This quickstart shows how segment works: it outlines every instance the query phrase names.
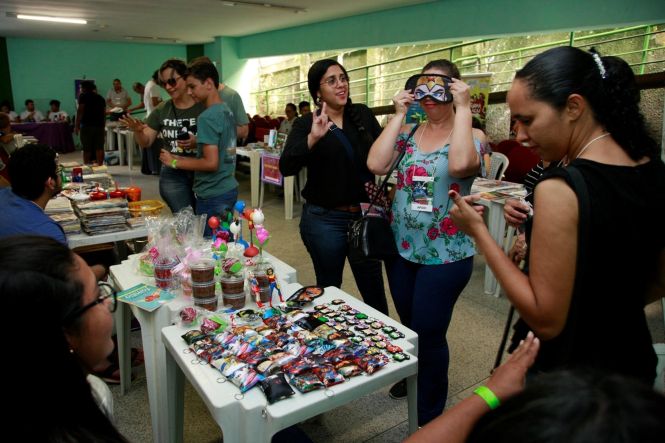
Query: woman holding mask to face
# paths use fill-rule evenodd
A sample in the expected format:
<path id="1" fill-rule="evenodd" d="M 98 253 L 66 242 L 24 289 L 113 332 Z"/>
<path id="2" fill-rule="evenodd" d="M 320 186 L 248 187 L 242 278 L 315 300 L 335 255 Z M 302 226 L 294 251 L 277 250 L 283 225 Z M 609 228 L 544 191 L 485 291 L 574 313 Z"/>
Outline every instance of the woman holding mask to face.
<path id="1" fill-rule="evenodd" d="M 300 225 L 300 234 L 313 262 L 318 286 L 341 286 L 344 264 L 347 257 L 359 291 L 366 303 L 383 313 L 388 313 L 381 268 L 381 261 L 364 259 L 350 255 L 347 240 L 347 233 L 350 223 L 361 216 L 360 202 L 368 202 L 368 198 L 364 185 L 367 181 L 373 181 L 374 177 L 367 169 L 366 162 L 368 151 L 373 141 L 382 130 L 372 113 L 366 106 L 352 103 L 349 97 L 349 83 L 348 76 L 343 66 L 334 60 L 325 59 L 314 63 L 308 73 L 308 88 L 319 109 L 314 113 L 305 115 L 295 120 L 280 160 L 280 171 L 286 176 L 297 174 L 303 167 L 307 167 L 307 183 L 301 194 L 305 199 Z"/>
<path id="2" fill-rule="evenodd" d="M 421 73 L 409 79 L 407 89 L 394 96 L 395 115 L 372 146 L 367 163 L 370 170 L 377 174 L 385 174 L 403 151 L 405 155 L 397 167 L 396 191 L 391 211 L 393 234 L 400 256 L 386 263 L 388 279 L 394 302 L 403 324 L 419 334 L 418 413 L 419 426 L 424 425 L 442 412 L 447 398 L 449 353 L 445 335 L 452 315 L 454 304 L 471 276 L 475 249 L 470 238 L 455 227 L 448 215 L 450 204 L 447 192 L 452 188 L 468 195 L 472 183 L 481 168 L 479 131 L 472 128 L 469 87 L 459 79 L 460 75 L 456 66 L 448 60 L 437 60 L 426 64 Z M 417 99 L 428 119 L 413 132 L 415 125 L 403 124 L 409 105 Z M 403 398 L 406 394 L 404 381 L 393 386 L 390 393 L 393 398 Z"/>

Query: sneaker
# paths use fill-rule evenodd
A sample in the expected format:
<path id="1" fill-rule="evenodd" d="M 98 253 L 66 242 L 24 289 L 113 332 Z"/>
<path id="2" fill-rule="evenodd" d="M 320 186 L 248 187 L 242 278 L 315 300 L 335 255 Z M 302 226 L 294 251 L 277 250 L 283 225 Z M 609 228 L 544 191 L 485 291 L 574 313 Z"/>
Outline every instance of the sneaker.
<path id="1" fill-rule="evenodd" d="M 403 379 L 392 386 L 389 392 L 389 395 L 392 399 L 399 400 L 403 399 L 407 397 L 407 390 L 406 381 L 407 380 Z"/>

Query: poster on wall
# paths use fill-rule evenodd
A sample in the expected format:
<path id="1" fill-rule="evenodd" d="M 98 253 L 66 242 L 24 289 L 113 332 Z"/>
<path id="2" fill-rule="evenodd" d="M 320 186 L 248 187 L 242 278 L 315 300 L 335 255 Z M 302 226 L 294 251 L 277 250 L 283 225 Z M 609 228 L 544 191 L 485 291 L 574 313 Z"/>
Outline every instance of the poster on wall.
<path id="1" fill-rule="evenodd" d="M 261 156 L 261 179 L 263 182 L 280 186 L 283 186 L 283 177 L 279 169 L 279 162 L 280 156 L 275 154 L 263 153 Z"/>
<path id="2" fill-rule="evenodd" d="M 492 73 L 476 73 L 472 74 L 463 74 L 463 81 L 470 87 L 470 93 L 471 109 L 474 120 L 476 120 L 479 125 L 479 129 L 485 130 L 486 115 L 490 91 L 490 86 Z"/>

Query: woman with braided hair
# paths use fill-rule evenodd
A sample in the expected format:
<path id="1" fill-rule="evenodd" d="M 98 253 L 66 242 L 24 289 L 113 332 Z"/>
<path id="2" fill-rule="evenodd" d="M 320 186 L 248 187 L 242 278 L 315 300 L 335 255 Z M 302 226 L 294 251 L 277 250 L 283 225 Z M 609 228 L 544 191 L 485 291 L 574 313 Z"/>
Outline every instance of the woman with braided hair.
<path id="1" fill-rule="evenodd" d="M 344 67 L 335 60 L 325 59 L 313 64 L 308 73 L 308 87 L 318 110 L 295 120 L 280 160 L 280 170 L 284 176 L 296 175 L 303 167 L 307 167 L 307 183 L 301 194 L 305 199 L 300 225 L 301 237 L 312 259 L 318 286 L 341 286 L 344 264 L 347 257 L 359 291 L 366 303 L 383 313 L 388 314 L 380 261 L 365 259 L 348 254 L 347 233 L 349 224 L 361 216 L 360 202 L 370 201 L 363 184 L 374 179 L 366 165 L 369 148 L 381 132 L 381 128 L 371 111 L 364 105 L 352 103 L 349 97 L 349 84 L 348 75 Z"/>

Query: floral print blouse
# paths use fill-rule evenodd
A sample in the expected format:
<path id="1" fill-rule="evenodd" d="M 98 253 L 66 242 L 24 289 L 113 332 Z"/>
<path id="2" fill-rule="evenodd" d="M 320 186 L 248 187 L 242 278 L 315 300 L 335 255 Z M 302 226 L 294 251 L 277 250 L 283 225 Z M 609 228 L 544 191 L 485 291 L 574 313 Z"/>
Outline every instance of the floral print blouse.
<path id="1" fill-rule="evenodd" d="M 412 137 L 407 143 L 408 133 L 400 133 L 396 141 L 395 150 L 406 150 L 405 156 L 397 168 L 397 179 L 395 196 L 391 209 L 390 220 L 398 251 L 403 258 L 416 263 L 429 265 L 450 263 L 464 259 L 476 254 L 475 246 L 471 238 L 458 229 L 447 214 L 453 203 L 448 196 L 448 190 L 453 189 L 462 195 L 469 195 L 475 175 L 462 179 L 454 178 L 448 175 L 448 158 L 449 144 L 431 153 L 421 153 Z M 413 176 L 430 176 L 434 175 L 433 212 L 412 210 L 414 181 Z M 475 150 L 480 153 L 480 142 L 474 139 Z"/>

